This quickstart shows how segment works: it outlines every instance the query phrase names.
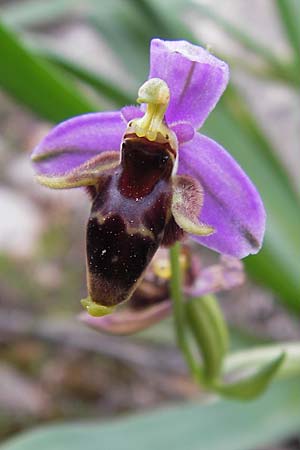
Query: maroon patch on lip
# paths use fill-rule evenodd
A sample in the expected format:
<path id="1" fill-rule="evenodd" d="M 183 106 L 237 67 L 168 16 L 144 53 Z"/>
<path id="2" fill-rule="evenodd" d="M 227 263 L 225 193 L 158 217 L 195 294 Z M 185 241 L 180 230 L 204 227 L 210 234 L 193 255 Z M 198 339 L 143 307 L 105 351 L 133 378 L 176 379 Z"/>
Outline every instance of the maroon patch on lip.
<path id="1" fill-rule="evenodd" d="M 151 146 L 157 146 L 162 147 L 170 153 L 173 157 L 175 159 L 177 154 L 177 150 L 171 146 L 169 140 L 168 141 L 169 137 L 167 134 L 167 138 L 158 139 L 154 141 L 150 141 L 145 137 L 139 137 L 134 133 L 128 133 L 124 135 L 123 141 L 127 143 L 130 142 L 135 142 Z"/>
<path id="2" fill-rule="evenodd" d="M 144 138 L 125 140 L 122 145 L 122 160 L 121 164 L 124 169 L 120 179 L 120 190 L 125 197 L 132 198 L 137 198 L 146 196 L 153 190 L 158 181 L 163 180 L 168 180 L 171 175 L 174 161 L 168 149 L 169 144 L 162 144 L 155 142 L 151 142 Z"/>

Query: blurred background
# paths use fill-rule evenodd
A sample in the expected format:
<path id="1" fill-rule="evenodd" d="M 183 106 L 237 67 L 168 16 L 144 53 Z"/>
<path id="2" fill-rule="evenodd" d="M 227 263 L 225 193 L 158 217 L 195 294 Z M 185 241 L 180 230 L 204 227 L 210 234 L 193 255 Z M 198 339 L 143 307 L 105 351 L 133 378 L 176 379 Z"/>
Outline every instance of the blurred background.
<path id="1" fill-rule="evenodd" d="M 96 418 L 100 422 L 130 412 L 150 410 L 162 405 L 188 401 L 198 396 L 198 388 L 192 383 L 175 346 L 171 319 L 135 337 L 108 337 L 89 330 L 77 321 L 76 316 L 81 310 L 79 300 L 86 296 L 84 230 L 89 211 L 89 203 L 83 191 L 55 192 L 41 187 L 35 183 L 29 157 L 31 150 L 56 122 L 84 112 L 117 108 L 135 101 L 137 89 L 147 76 L 150 38 L 183 39 L 206 46 L 216 55 L 230 63 L 231 83 L 222 100 L 205 125 L 203 131 L 226 147 L 254 181 L 261 193 L 267 207 L 268 225 L 264 248 L 261 254 L 245 259 L 247 281 L 244 286 L 219 297 L 231 329 L 233 350 L 274 341 L 299 340 L 300 282 L 299 82 L 300 78 L 299 26 L 300 4 L 297 0 L 208 0 L 204 1 L 160 0 L 84 0 L 2 0 L 0 30 L 0 162 L 0 441 L 36 425 L 64 419 Z M 287 426 L 275 431 L 256 448 L 290 450 L 300 449 L 299 432 Z M 199 255 L 204 265 L 217 257 L 201 248 Z M 246 441 L 240 449 L 255 449 Z"/>

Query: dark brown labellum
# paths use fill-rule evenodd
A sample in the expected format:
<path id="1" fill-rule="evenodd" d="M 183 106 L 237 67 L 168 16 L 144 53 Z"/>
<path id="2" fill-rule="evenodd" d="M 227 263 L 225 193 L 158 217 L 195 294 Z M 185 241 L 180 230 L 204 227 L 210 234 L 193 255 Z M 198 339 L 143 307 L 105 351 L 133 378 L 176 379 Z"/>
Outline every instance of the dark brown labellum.
<path id="1" fill-rule="evenodd" d="M 94 198 L 87 228 L 87 261 L 89 294 L 93 302 L 106 306 L 112 306 L 127 300 L 132 294 L 154 254 L 162 242 L 166 226 L 171 218 L 171 210 L 172 194 L 171 177 L 174 161 L 174 155 L 167 144 L 151 142 L 144 138 L 129 136 L 123 141 L 121 163 L 114 173 L 101 180 L 101 186 Z"/>

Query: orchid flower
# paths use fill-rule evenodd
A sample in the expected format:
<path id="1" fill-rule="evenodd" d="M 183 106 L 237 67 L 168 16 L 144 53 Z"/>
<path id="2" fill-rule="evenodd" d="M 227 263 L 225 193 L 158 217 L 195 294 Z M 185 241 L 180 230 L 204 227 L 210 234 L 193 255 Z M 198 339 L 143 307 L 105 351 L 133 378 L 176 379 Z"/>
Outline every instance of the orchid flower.
<path id="1" fill-rule="evenodd" d="M 199 243 L 222 254 L 242 258 L 259 250 L 262 244 L 265 225 L 265 211 L 260 197 L 255 187 L 237 163 L 221 145 L 197 131 L 215 106 L 228 83 L 229 73 L 227 64 L 200 47 L 184 41 L 165 41 L 154 38 L 151 43 L 149 79 L 139 89 L 137 102 L 142 106 L 127 106 L 118 111 L 85 114 L 68 120 L 55 127 L 33 151 L 32 159 L 39 183 L 55 189 L 86 187 L 92 200 L 92 208 L 87 228 L 87 273 L 88 297 L 82 302 L 91 315 L 103 315 L 111 312 L 115 306 L 131 297 L 159 246 L 169 246 L 188 233 Z"/>

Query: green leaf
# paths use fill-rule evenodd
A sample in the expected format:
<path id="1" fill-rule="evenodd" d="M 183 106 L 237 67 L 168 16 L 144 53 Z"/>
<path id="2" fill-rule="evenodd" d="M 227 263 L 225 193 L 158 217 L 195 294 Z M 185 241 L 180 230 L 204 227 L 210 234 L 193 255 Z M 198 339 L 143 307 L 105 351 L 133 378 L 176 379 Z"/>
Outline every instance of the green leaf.
<path id="1" fill-rule="evenodd" d="M 218 304 L 215 298 L 209 295 L 198 298 L 191 299 L 185 304 L 188 322 L 195 339 L 203 361 L 203 374 L 208 385 L 210 385 L 213 380 L 218 378 L 221 372 L 223 360 L 228 348 L 228 333 L 227 328 Z"/>
<path id="2" fill-rule="evenodd" d="M 116 51 L 118 58 L 124 65 L 130 73 L 144 81 L 147 77 L 148 67 L 148 53 L 149 41 L 151 37 L 151 29 L 148 22 L 144 20 L 139 8 L 135 8 L 131 3 L 120 0 L 114 0 L 114 2 L 108 2 L 104 9 L 101 4 L 95 3 L 95 8 L 90 17 L 90 24 L 106 39 L 107 43 L 112 49 Z M 111 26 L 112 22 L 115 26 Z"/>
<path id="3" fill-rule="evenodd" d="M 116 420 L 112 422 L 81 422 L 43 427 L 34 431 L 24 433 L 2 445 L 0 450 L 63 450 L 67 449 L 78 450 L 97 450 L 101 449 L 126 450 L 163 450 L 167 448 L 174 450 L 252 450 L 259 446 L 271 445 L 290 436 L 294 433 L 299 433 L 300 423 L 299 405 L 300 401 L 300 387 L 299 380 L 275 384 L 266 394 L 257 400 L 248 404 L 225 401 L 208 405 L 192 403 L 169 408 L 150 413 L 142 414 Z"/>
<path id="4" fill-rule="evenodd" d="M 259 151 L 265 156 L 268 161 L 268 163 L 286 185 L 294 199 L 299 202 L 299 195 L 297 199 L 297 194 L 291 186 L 290 180 L 289 176 L 278 158 L 268 138 L 264 133 L 260 125 L 252 113 L 244 99 L 237 88 L 231 84 L 229 84 L 221 100 L 225 106 L 224 110 L 228 110 L 228 115 L 231 115 L 241 130 L 243 130 L 249 134 L 250 138 L 253 137 L 259 145 Z"/>
<path id="5" fill-rule="evenodd" d="M 282 352 L 279 356 L 270 362 L 264 365 L 252 374 L 232 383 L 224 384 L 215 384 L 215 388 L 221 395 L 236 399 L 243 400 L 250 400 L 255 398 L 262 394 L 267 388 L 282 365 L 285 359 L 286 354 Z"/>
<path id="6" fill-rule="evenodd" d="M 280 354 L 284 353 L 285 355 L 284 364 L 281 365 L 276 375 L 276 379 L 299 378 L 300 374 L 300 342 L 282 342 L 277 344 L 261 345 L 253 347 L 253 341 L 250 349 L 251 342 L 245 340 L 243 350 L 236 351 L 229 354 L 225 361 L 224 374 L 226 375 L 251 369 L 252 370 L 266 364 L 267 361 L 275 360 Z"/>
<path id="7" fill-rule="evenodd" d="M 40 53 L 39 56 L 43 59 L 50 62 L 55 66 L 63 70 L 69 74 L 75 77 L 79 80 L 87 84 L 104 97 L 115 103 L 117 107 L 121 107 L 127 104 L 132 104 L 134 101 L 134 95 L 127 94 L 120 88 L 102 76 L 87 69 L 79 64 L 60 55 L 45 51 Z"/>
<path id="8" fill-rule="evenodd" d="M 157 0 L 129 0 L 125 2 L 122 0 L 116 0 L 107 4 L 105 9 L 99 4 L 95 3 L 95 9 L 90 18 L 91 23 L 95 28 L 106 40 L 111 49 L 116 53 L 130 74 L 138 79 L 142 82 L 147 78 L 149 66 L 149 50 L 150 40 L 155 36 L 165 39 L 180 39 L 184 38 L 192 40 L 192 34 L 177 19 L 177 13 L 181 12 L 185 7 L 187 2 L 180 0 L 164 0 L 164 2 Z M 111 26 L 112 22 L 115 26 Z"/>
<path id="9" fill-rule="evenodd" d="M 299 0 L 276 0 L 275 4 L 276 4 L 279 15 L 284 29 L 287 37 L 294 52 L 294 57 L 298 72 L 300 69 L 300 30 L 299 26 L 300 14 L 300 5 Z"/>
<path id="10" fill-rule="evenodd" d="M 18 101 L 30 108 L 38 115 L 50 121 L 58 122 L 69 117 L 91 111 L 98 109 L 82 95 L 75 87 L 69 78 L 63 76 L 61 72 L 55 70 L 52 66 L 31 53 L 22 43 L 20 39 L 10 30 L 3 24 L 0 23 L 0 53 L 2 62 L 0 70 L 0 85 L 11 95 Z"/>

